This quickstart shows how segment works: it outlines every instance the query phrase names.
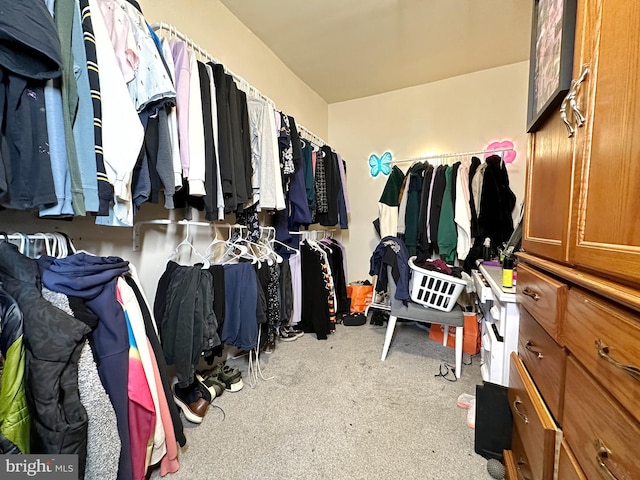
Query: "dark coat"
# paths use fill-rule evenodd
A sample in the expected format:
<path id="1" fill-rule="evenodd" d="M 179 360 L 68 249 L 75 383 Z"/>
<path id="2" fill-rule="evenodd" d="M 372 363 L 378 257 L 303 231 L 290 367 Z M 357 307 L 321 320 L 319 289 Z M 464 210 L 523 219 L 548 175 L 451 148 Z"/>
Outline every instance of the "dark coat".
<path id="1" fill-rule="evenodd" d="M 32 432 L 31 453 L 66 454 L 78 454 L 81 465 L 86 461 L 86 449 L 88 417 L 80 401 L 78 386 L 78 362 L 85 339 L 91 330 L 88 325 L 57 308 L 44 299 L 41 294 L 42 284 L 38 267 L 35 261 L 19 253 L 17 247 L 6 242 L 0 242 L 0 277 L 5 289 L 16 301 L 23 313 L 24 321 L 24 341 L 26 349 L 26 366 L 27 400 L 31 410 L 33 427 Z"/>
<path id="2" fill-rule="evenodd" d="M 44 85 L 47 79 L 60 77 L 62 70 L 62 57 L 59 37 L 51 16 L 43 2 L 19 2 L 11 0 L 0 0 L 0 142 L 4 146 L 0 155 L 0 204 L 9 208 L 26 209 L 51 205 L 57 203 L 50 164 L 44 102 Z"/>
<path id="3" fill-rule="evenodd" d="M 513 232 L 513 225 L 512 214 L 516 201 L 516 197 L 509 187 L 509 180 L 506 167 L 499 156 L 493 155 L 484 160 L 487 165 L 484 175 L 480 204 L 480 214 L 478 220 L 480 232 L 479 238 L 491 238 L 491 245 L 499 245 L 508 240 Z"/>

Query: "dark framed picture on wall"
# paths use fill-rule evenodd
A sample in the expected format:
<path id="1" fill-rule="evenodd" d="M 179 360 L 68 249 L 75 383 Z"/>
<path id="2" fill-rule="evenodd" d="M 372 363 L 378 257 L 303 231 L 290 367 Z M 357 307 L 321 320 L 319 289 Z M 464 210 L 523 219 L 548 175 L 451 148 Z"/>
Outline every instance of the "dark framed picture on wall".
<path id="1" fill-rule="evenodd" d="M 576 0 L 534 0 L 531 43 L 529 82 L 527 126 L 527 133 L 536 131 L 569 91 L 572 78 L 576 9 Z"/>

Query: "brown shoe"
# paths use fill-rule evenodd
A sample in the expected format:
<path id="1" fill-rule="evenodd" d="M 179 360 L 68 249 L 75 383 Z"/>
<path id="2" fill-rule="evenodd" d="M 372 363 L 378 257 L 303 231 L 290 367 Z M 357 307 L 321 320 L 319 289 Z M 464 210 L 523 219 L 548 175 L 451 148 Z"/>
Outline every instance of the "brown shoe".
<path id="1" fill-rule="evenodd" d="M 173 396 L 175 402 L 182 411 L 187 420 L 193 423 L 200 424 L 204 417 L 209 406 L 209 402 L 203 397 L 201 392 L 193 385 L 186 388 L 182 388 L 175 384 Z"/>

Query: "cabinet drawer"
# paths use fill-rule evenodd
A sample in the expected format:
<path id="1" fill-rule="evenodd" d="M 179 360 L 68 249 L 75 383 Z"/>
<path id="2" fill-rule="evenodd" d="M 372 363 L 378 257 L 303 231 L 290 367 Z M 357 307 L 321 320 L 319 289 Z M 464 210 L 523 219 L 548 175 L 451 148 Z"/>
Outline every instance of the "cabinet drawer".
<path id="1" fill-rule="evenodd" d="M 534 477 L 532 473 L 530 464 L 527 458 L 522 441 L 519 436 L 517 430 L 514 425 L 512 436 L 512 452 L 511 450 L 513 465 L 512 467 L 515 474 L 514 478 L 518 480 L 532 480 Z"/>
<path id="2" fill-rule="evenodd" d="M 640 466 L 637 455 L 637 447 L 640 443 L 640 425 L 622 409 L 612 397 L 605 392 L 602 388 L 577 362 L 573 357 L 569 357 L 567 364 L 567 373 L 565 393 L 565 406 L 563 426 L 567 441 L 586 476 L 590 479 L 598 479 L 609 480 L 613 478 L 621 480 L 625 479 L 630 480 L 640 478 Z"/>
<path id="3" fill-rule="evenodd" d="M 636 419 L 640 422 L 640 409 L 637 402 L 640 397 L 640 317 L 636 314 L 621 308 L 579 289 L 572 288 L 568 296 L 568 303 L 566 329 L 566 346 L 584 366 Z"/>
<path id="4" fill-rule="evenodd" d="M 531 480 L 552 480 L 557 462 L 559 445 L 562 439 L 562 433 L 557 427 L 549 411 L 544 403 L 524 365 L 516 353 L 512 351 L 511 356 L 508 397 L 513 416 L 514 430 L 521 441 L 531 473 Z"/>
<path id="5" fill-rule="evenodd" d="M 564 439 L 561 445 L 558 469 L 558 480 L 587 480 L 587 478 L 582 471 L 578 463 Z"/>
<path id="6" fill-rule="evenodd" d="M 568 286 L 524 264 L 520 264 L 517 268 L 518 272 L 517 293 L 517 302 L 528 311 L 555 340 L 559 340 L 563 324 Z"/>
<path id="7" fill-rule="evenodd" d="M 566 361 L 566 354 L 564 348 L 558 345 L 551 337 L 526 310 L 521 309 L 518 350 L 520 356 L 555 419 L 561 424 L 562 406 Z"/>
<path id="8" fill-rule="evenodd" d="M 512 450 L 504 450 L 503 460 L 505 468 L 505 480 L 519 480 L 516 468 L 515 460 L 513 454 Z"/>

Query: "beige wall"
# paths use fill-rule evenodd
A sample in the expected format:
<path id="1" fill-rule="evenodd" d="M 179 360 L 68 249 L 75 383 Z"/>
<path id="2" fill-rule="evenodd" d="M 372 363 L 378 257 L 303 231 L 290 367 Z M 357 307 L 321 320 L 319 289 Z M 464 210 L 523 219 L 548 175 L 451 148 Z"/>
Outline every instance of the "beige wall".
<path id="1" fill-rule="evenodd" d="M 316 93 L 296 76 L 276 55 L 243 24 L 218 0 L 140 0 L 140 5 L 149 23 L 162 22 L 169 23 L 198 44 L 236 74 L 241 76 L 268 97 L 275 102 L 277 108 L 294 117 L 296 121 L 322 138 L 327 139 L 328 121 L 327 103 Z"/>
<path id="2" fill-rule="evenodd" d="M 348 251 L 349 281 L 368 278 L 369 256 L 379 241 L 371 223 L 377 216 L 377 203 L 388 177 L 380 175 L 374 178 L 369 175 L 368 157 L 373 153 L 380 155 L 389 150 L 397 161 L 431 153 L 449 153 L 482 150 L 493 140 L 512 140 L 518 153 L 514 163 L 508 166 L 511 188 L 518 197 L 516 209 L 523 200 L 526 150 L 526 113 L 528 74 L 528 62 L 519 63 L 369 97 L 329 105 L 329 140 L 348 162 L 348 187 L 351 211 L 349 233 L 341 235 Z M 410 164 L 398 165 L 405 173 Z"/>

